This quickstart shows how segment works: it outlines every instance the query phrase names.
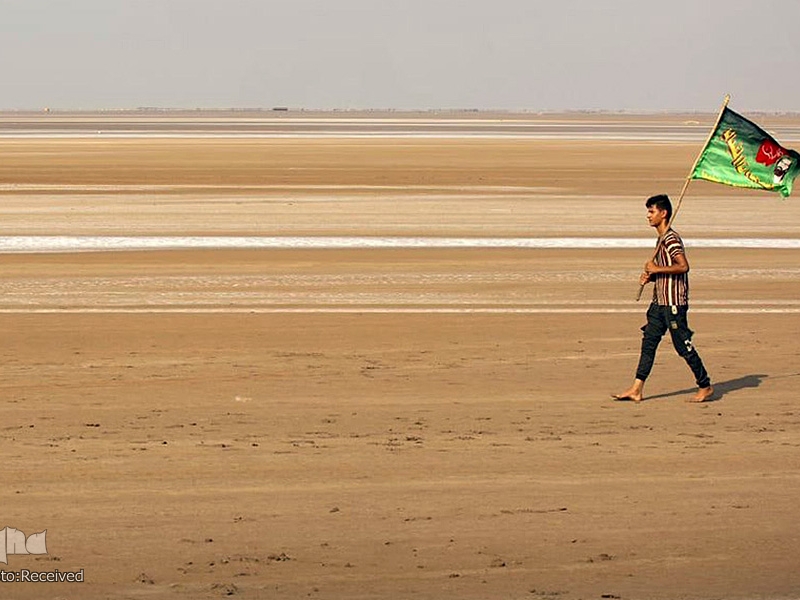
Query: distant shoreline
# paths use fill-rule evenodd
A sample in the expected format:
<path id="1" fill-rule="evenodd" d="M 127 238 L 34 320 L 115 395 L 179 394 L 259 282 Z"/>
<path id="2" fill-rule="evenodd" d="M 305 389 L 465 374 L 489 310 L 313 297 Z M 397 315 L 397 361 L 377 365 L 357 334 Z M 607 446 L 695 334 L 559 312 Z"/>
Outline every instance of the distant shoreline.
<path id="1" fill-rule="evenodd" d="M 273 107 L 189 108 L 155 107 L 88 109 L 32 108 L 18 109 L 0 108 L 0 117 L 27 116 L 95 116 L 99 117 L 140 116 L 207 116 L 266 117 L 273 118 L 288 117 L 345 116 L 350 118 L 363 117 L 390 116 L 394 118 L 476 118 L 529 119 L 533 117 L 562 118 L 690 118 L 714 117 L 716 113 L 710 110 L 679 110 L 649 111 L 593 109 L 575 110 L 495 109 L 443 108 L 439 109 L 345 108 L 321 109 L 277 106 Z M 776 117 L 800 118 L 800 111 L 752 110 L 746 114 Z"/>
<path id="2" fill-rule="evenodd" d="M 206 249 L 211 250 L 238 249 L 285 249 L 289 250 L 306 249 L 324 250 L 339 249 L 500 249 L 582 249 L 587 250 L 651 248 L 654 244 L 652 238 L 560 237 L 514 238 L 459 237 L 343 236 L 0 236 L 0 255 L 8 253 L 129 251 Z M 701 248 L 800 249 L 800 240 L 791 238 L 704 238 L 687 240 L 687 246 Z"/>

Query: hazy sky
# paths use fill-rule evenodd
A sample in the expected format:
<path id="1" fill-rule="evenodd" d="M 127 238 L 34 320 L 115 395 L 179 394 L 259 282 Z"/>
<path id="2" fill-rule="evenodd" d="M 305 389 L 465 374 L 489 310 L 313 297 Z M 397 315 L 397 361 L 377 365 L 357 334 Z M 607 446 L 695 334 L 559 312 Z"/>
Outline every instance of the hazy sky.
<path id="1" fill-rule="evenodd" d="M 727 92 L 732 95 L 731 107 L 741 110 L 800 110 L 800 0 L 81 0 L 0 0 L 0 109 L 78 109 L 156 107 L 422 108 L 489 108 L 537 110 L 580 109 L 660 111 L 685 109 L 715 112 Z"/>

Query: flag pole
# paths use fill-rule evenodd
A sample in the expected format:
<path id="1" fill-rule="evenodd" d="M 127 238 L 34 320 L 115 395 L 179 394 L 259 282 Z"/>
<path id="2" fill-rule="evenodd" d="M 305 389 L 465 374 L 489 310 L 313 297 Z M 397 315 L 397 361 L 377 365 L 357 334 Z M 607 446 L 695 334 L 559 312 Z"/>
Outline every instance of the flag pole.
<path id="1" fill-rule="evenodd" d="M 674 210 L 668 223 L 664 235 L 659 236 L 653 256 L 652 260 L 654 260 L 657 254 L 664 237 L 671 227 L 681 206 L 684 197 L 695 170 L 715 132 L 722 118 L 724 112 L 730 100 L 730 94 L 725 95 L 722 106 L 706 140 L 696 158 L 687 176 L 682 188 Z M 637 294 L 636 299 L 637 303 L 642 295 L 645 284 L 640 284 Z"/>

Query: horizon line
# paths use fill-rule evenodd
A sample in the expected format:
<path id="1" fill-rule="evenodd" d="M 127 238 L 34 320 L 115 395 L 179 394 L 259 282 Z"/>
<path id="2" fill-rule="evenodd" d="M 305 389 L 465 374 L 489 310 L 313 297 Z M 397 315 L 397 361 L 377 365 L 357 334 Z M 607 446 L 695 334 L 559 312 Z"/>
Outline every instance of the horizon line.
<path id="1" fill-rule="evenodd" d="M 61 114 L 178 113 L 188 112 L 197 113 L 207 112 L 228 113 L 325 113 L 378 113 L 411 114 L 429 113 L 440 114 L 497 114 L 520 115 L 553 115 L 566 114 L 647 116 L 660 115 L 715 115 L 717 111 L 710 109 L 692 109 L 686 108 L 672 109 L 588 108 L 537 109 L 533 108 L 475 108 L 441 107 L 437 108 L 337 107 L 324 108 L 277 106 L 186 107 L 166 106 L 110 107 L 81 108 L 37 107 L 14 108 L 10 107 L 0 108 L 0 114 Z M 756 114 L 782 116 L 800 116 L 800 109 L 746 109 L 749 114 Z"/>

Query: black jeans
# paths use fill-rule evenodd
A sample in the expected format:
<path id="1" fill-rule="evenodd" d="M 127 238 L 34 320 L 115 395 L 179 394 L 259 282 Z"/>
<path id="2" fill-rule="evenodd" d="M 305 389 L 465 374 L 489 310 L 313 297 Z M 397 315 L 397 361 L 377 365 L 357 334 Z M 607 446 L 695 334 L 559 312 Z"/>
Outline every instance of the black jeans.
<path id="1" fill-rule="evenodd" d="M 693 332 L 689 329 L 687 319 L 688 306 L 664 306 L 653 303 L 649 306 L 647 313 L 647 324 L 641 328 L 643 332 L 643 336 L 639 363 L 637 369 L 636 378 L 643 381 L 647 379 L 652 368 L 658 346 L 665 333 L 669 331 L 676 351 L 687 363 L 694 374 L 697 385 L 701 388 L 710 387 L 710 379 L 701 359 L 692 343 Z"/>

